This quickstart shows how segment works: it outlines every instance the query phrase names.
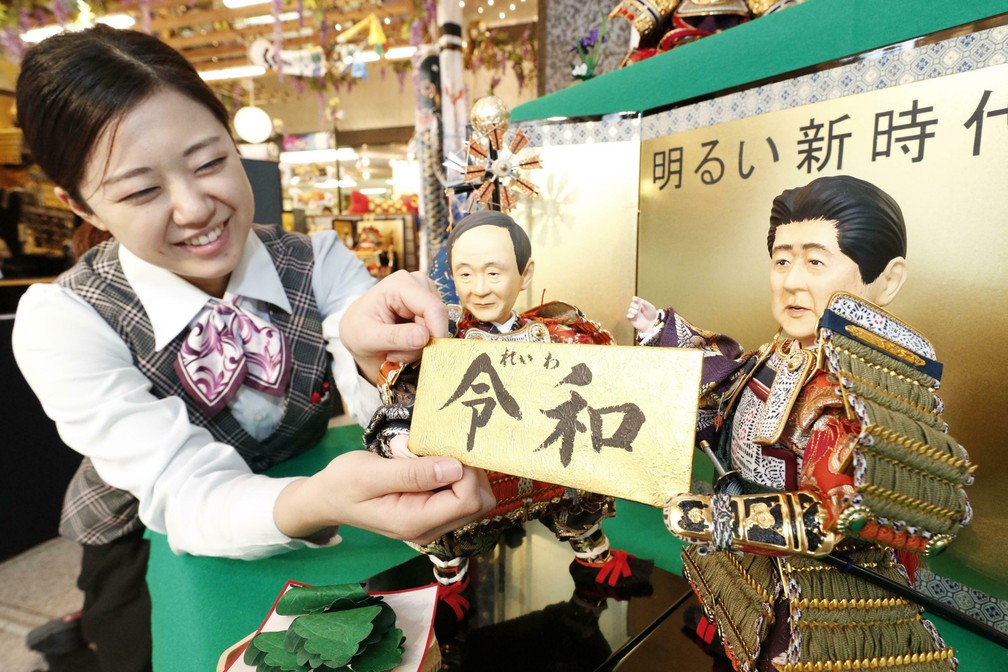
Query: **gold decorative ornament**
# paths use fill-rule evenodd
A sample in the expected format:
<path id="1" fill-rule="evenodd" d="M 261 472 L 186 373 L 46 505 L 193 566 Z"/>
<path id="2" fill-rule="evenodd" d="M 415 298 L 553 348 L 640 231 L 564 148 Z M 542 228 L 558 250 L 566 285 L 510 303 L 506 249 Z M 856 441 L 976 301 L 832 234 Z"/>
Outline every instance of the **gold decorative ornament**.
<path id="1" fill-rule="evenodd" d="M 470 120 L 474 129 L 479 133 L 487 134 L 495 127 L 499 127 L 502 132 L 507 130 L 510 124 L 511 117 L 509 108 L 501 98 L 494 96 L 487 96 L 476 101 L 472 107 Z"/>
<path id="2" fill-rule="evenodd" d="M 510 135 L 510 140 L 506 137 L 510 121 L 510 113 L 501 99 L 491 96 L 480 99 L 472 108 L 471 119 L 475 132 L 466 143 L 461 157 L 450 154 L 444 166 L 461 174 L 462 180 L 471 187 L 472 192 L 464 209 L 470 212 L 477 201 L 490 208 L 508 212 L 516 205 L 514 188 L 529 197 L 537 196 L 536 187 L 526 175 L 528 170 L 543 168 L 538 156 L 529 146 L 529 137 L 520 129 L 515 129 Z"/>

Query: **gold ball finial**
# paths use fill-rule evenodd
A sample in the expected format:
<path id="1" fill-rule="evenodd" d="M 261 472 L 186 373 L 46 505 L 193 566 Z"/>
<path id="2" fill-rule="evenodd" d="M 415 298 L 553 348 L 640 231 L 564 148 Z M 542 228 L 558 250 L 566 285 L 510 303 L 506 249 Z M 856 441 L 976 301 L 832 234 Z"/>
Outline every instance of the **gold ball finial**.
<path id="1" fill-rule="evenodd" d="M 471 122 L 474 129 L 479 132 L 485 134 L 496 126 L 502 126 L 502 131 L 506 131 L 510 123 L 510 112 L 503 100 L 495 96 L 487 96 L 476 101 L 472 108 L 471 115 Z"/>

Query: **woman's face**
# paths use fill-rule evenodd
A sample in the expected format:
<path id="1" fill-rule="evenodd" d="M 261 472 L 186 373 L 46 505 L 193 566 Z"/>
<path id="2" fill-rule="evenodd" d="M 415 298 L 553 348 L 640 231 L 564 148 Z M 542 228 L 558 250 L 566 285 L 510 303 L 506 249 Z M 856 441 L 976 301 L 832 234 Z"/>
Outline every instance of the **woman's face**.
<path id="1" fill-rule="evenodd" d="M 143 260 L 173 272 L 209 294 L 222 297 L 230 275 L 240 259 L 252 222 L 254 203 L 251 188 L 228 130 L 201 104 L 173 90 L 165 89 L 145 100 L 108 126 L 93 146 L 79 191 L 91 212 L 71 202 L 75 211 L 97 228 L 109 232 L 124 247 Z"/>

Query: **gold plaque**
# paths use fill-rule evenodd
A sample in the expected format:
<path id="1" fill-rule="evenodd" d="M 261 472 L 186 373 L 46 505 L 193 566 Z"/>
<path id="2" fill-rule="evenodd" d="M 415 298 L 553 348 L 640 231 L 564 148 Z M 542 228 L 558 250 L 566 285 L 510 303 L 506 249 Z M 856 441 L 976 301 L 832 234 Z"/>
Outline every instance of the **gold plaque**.
<path id="1" fill-rule="evenodd" d="M 669 497 L 689 490 L 702 359 L 700 350 L 449 339 L 437 339 L 424 350 L 409 443 L 414 454 L 452 456 L 469 465 L 663 507 Z"/>

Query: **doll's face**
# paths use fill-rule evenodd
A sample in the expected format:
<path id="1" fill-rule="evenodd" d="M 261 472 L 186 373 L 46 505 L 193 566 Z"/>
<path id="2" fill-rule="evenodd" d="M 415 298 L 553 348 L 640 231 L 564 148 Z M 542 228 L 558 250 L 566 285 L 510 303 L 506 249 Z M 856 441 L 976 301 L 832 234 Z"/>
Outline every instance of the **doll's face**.
<path id="1" fill-rule="evenodd" d="M 775 319 L 786 334 L 798 340 L 802 347 L 809 347 L 815 342 L 817 324 L 833 294 L 839 291 L 846 291 L 877 303 L 882 278 L 868 285 L 863 282 L 858 265 L 839 250 L 835 222 L 822 220 L 805 220 L 782 225 L 777 228 L 771 256 L 770 280 L 772 312 Z"/>
<path id="2" fill-rule="evenodd" d="M 123 115 L 100 136 L 89 155 L 80 191 L 91 212 L 71 203 L 75 211 L 99 229 L 110 232 L 120 244 L 141 259 L 175 273 L 211 295 L 223 296 L 230 274 L 240 260 L 252 222 L 254 203 L 252 193 L 230 134 L 205 107 L 172 89 L 160 90 Z"/>
<path id="3" fill-rule="evenodd" d="M 452 266 L 451 270 L 458 296 L 463 307 L 479 321 L 502 323 L 510 317 L 519 293 L 529 285 L 533 270 L 533 261 L 529 261 L 523 274 L 519 272 L 513 245 L 508 231 L 502 227 L 491 225 L 482 225 L 469 230 L 458 237 L 451 250 Z"/>

